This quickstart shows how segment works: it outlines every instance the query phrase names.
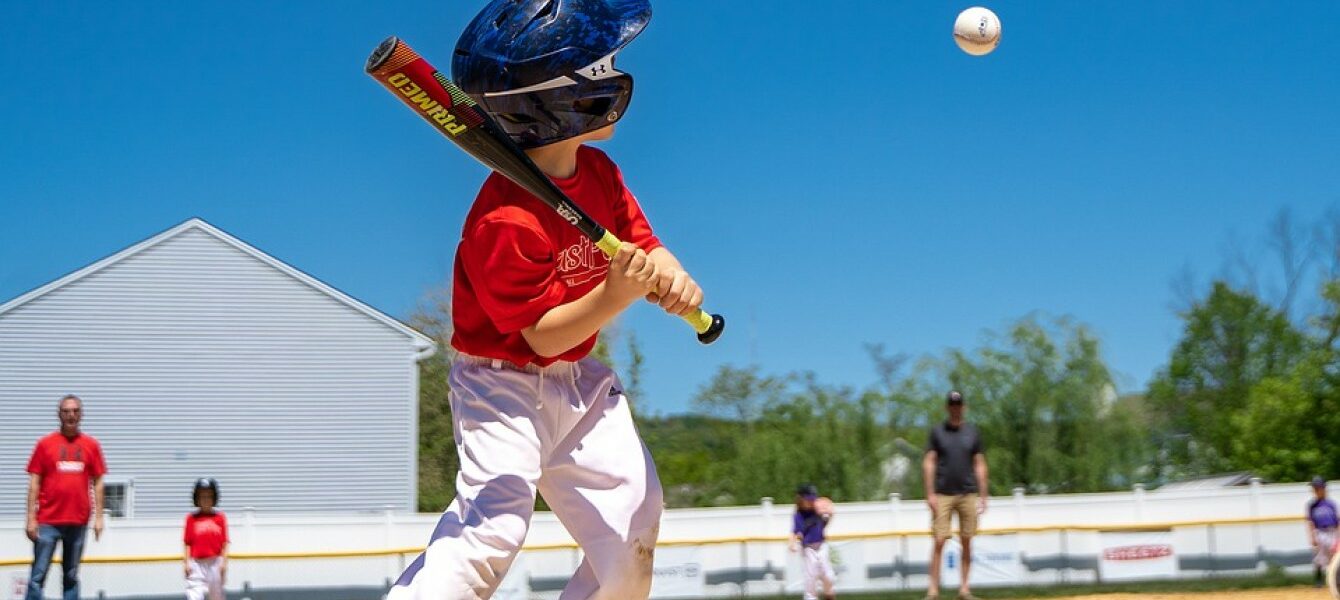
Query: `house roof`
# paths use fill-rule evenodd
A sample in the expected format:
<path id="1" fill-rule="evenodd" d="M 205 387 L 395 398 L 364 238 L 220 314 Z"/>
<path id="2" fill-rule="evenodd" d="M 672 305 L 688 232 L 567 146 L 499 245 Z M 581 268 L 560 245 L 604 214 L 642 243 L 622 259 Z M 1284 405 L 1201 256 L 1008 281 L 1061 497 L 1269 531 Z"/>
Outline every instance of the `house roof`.
<path id="1" fill-rule="evenodd" d="M 0 316 L 51 292 L 74 283 L 186 232 L 199 231 L 235 248 L 355 310 L 410 338 L 422 352 L 436 347 L 432 339 L 395 319 L 350 296 L 304 272 L 279 260 L 198 218 L 192 218 L 174 227 L 49 283 L 17 297 L 10 301 L 0 305 Z"/>

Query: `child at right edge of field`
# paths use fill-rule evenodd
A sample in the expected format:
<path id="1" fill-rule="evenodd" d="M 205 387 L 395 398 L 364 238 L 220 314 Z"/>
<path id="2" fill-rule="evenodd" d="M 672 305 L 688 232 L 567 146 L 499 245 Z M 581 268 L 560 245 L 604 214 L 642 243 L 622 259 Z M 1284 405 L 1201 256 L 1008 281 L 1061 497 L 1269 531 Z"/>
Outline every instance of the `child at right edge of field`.
<path id="1" fill-rule="evenodd" d="M 1324 585 L 1325 573 L 1334 555 L 1338 543 L 1337 530 L 1340 526 L 1340 516 L 1337 512 L 1337 506 L 1327 495 L 1327 481 L 1322 476 L 1313 477 L 1311 484 L 1314 496 L 1307 504 L 1307 524 L 1310 543 L 1314 553 L 1315 586 L 1320 587 Z"/>

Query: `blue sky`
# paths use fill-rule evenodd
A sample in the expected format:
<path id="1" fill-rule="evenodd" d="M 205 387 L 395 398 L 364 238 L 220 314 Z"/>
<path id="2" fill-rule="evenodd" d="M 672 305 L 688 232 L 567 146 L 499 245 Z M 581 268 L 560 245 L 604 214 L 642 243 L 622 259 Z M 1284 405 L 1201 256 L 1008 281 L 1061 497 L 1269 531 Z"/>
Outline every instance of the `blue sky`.
<path id="1" fill-rule="evenodd" d="M 756 362 L 770 372 L 812 368 L 829 382 L 861 386 L 874 381 L 864 342 L 918 355 L 978 344 L 982 333 L 1033 311 L 1071 315 L 1098 331 L 1125 390 L 1137 390 L 1164 361 L 1179 332 L 1169 282 L 1184 265 L 1205 276 L 1220 268 L 1229 236 L 1256 237 L 1281 205 L 1309 218 L 1340 203 L 1340 54 L 1329 25 L 1334 2 L 992 2 L 1005 27 L 1001 47 L 987 58 L 968 57 L 953 45 L 949 27 L 965 2 L 849 2 L 661 0 L 648 30 L 619 59 L 638 80 L 633 104 L 615 139 L 605 144 L 662 235 L 707 290 L 710 308 L 727 314 L 731 327 L 717 346 L 700 348 L 681 323 L 640 305 L 620 325 L 637 333 L 648 356 L 645 406 L 676 413 L 718 364 Z M 23 292 L 195 215 L 395 316 L 406 316 L 421 295 L 446 281 L 462 218 L 485 172 L 407 112 L 361 72 L 364 57 L 387 34 L 401 35 L 441 68 L 478 2 L 384 3 L 21 3 L 8 8 L 0 37 L 0 132 L 0 300 Z"/>

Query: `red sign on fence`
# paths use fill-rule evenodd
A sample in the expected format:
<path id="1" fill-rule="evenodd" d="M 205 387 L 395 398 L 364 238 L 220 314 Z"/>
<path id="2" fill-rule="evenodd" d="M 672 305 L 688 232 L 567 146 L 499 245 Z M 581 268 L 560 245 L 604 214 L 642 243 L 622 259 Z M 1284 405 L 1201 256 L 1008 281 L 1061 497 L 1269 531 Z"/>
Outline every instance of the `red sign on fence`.
<path id="1" fill-rule="evenodd" d="M 1104 559 L 1111 561 L 1127 561 L 1156 559 L 1171 556 L 1174 548 L 1168 544 L 1147 544 L 1145 545 L 1134 545 L 1110 548 L 1104 549 Z"/>

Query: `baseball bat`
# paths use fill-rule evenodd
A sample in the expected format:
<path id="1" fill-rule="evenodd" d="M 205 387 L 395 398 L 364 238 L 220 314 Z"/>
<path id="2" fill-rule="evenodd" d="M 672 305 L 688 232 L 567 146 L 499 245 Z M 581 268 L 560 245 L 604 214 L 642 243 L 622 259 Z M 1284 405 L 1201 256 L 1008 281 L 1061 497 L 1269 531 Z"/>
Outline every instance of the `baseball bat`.
<path id="1" fill-rule="evenodd" d="M 492 118 L 467 95 L 399 38 L 393 35 L 381 43 L 368 59 L 365 71 L 460 148 L 489 168 L 503 175 L 531 193 L 579 230 L 608 256 L 613 256 L 622 243 L 617 237 L 591 218 L 558 188 L 511 139 Z M 724 318 L 699 309 L 683 318 L 696 330 L 700 342 L 710 344 L 720 336 L 725 326 Z"/>

